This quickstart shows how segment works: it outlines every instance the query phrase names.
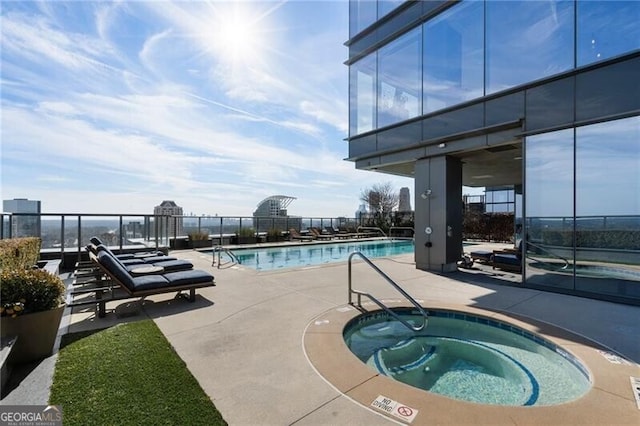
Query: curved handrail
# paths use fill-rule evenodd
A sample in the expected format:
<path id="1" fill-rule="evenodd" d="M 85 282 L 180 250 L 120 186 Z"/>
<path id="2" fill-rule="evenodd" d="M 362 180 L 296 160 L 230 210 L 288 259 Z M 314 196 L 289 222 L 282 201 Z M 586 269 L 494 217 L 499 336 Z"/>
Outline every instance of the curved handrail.
<path id="1" fill-rule="evenodd" d="M 415 229 L 412 227 L 395 226 L 391 226 L 389 229 L 389 234 L 388 238 L 393 238 L 392 235 L 392 231 L 395 230 L 408 230 L 412 231 L 413 236 L 411 237 L 394 237 L 401 239 L 399 238 L 414 239 L 415 237 Z"/>
<path id="2" fill-rule="evenodd" d="M 213 253 L 212 266 L 215 266 L 215 262 L 216 254 L 217 252 L 218 260 L 218 264 L 217 268 L 220 269 L 221 265 L 221 252 L 227 254 L 231 260 L 232 264 L 240 264 L 241 262 L 233 252 L 229 249 L 222 246 L 215 246 L 213 249 Z"/>
<path id="3" fill-rule="evenodd" d="M 358 304 L 361 308 L 361 296 L 366 296 L 381 308 L 408 328 L 416 332 L 423 330 L 427 326 L 428 315 L 420 305 L 396 283 L 387 275 L 368 259 L 365 255 L 357 251 L 350 254 L 348 260 L 348 293 L 349 304 L 353 304 L 351 296 L 355 293 L 357 296 Z M 357 290 L 352 289 L 352 258 L 357 255 L 371 267 L 408 300 L 415 306 L 423 317 L 423 321 L 421 325 L 417 327 L 414 326 L 399 316 L 380 301 L 369 293 L 367 293 Z"/>
<path id="4" fill-rule="evenodd" d="M 360 230 L 373 230 L 377 231 L 382 234 L 385 238 L 388 238 L 387 235 L 381 228 L 377 227 L 362 226 L 358 226 L 356 230 L 357 233 L 360 233 Z"/>
<path id="5" fill-rule="evenodd" d="M 528 248 L 530 246 L 535 248 L 551 256 L 552 257 L 562 260 L 565 264 L 563 266 L 559 268 L 559 270 L 563 270 L 567 269 L 569 265 L 569 261 L 565 258 L 541 246 L 527 241 L 526 245 L 527 245 Z M 528 255 L 526 256 L 533 259 L 533 257 Z"/>

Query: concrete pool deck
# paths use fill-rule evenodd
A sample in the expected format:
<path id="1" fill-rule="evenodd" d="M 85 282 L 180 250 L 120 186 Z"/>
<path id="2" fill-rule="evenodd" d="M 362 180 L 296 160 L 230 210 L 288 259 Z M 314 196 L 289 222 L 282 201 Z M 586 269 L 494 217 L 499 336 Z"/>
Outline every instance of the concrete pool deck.
<path id="1" fill-rule="evenodd" d="M 120 322 L 152 317 L 228 423 L 232 425 L 332 425 L 341 424 L 383 425 L 403 422 L 370 407 L 372 391 L 362 386 L 364 382 L 383 381 L 379 393 L 408 394 L 397 398 L 401 403 L 417 408 L 416 396 L 427 394 L 383 377 L 356 377 L 363 371 L 342 351 L 336 359 L 335 341 L 310 345 L 306 337 L 323 315 L 347 309 L 347 264 L 343 263 L 274 272 L 258 272 L 240 266 L 218 269 L 211 266 L 211 255 L 193 251 L 172 251 L 173 256 L 191 260 L 196 268 L 212 271 L 218 286 L 199 290 L 195 304 L 175 299 L 169 294 L 150 297 L 143 302 L 115 302 L 106 318 L 97 319 L 92 312 L 77 311 L 70 318 L 69 332 L 111 325 Z M 572 332 L 552 336 L 586 363 L 589 368 L 607 371 L 587 395 L 588 403 L 573 408 L 566 404 L 541 410 L 535 407 L 515 407 L 520 412 L 514 415 L 510 408 L 493 407 L 448 400 L 421 406 L 412 424 L 620 424 L 640 424 L 640 414 L 630 384 L 629 376 L 640 377 L 639 307 L 624 305 L 509 286 L 504 282 L 517 280 L 517 275 L 482 268 L 442 275 L 416 270 L 412 254 L 379 259 L 373 262 L 425 306 L 455 306 L 492 312 L 520 325 L 529 323 L 538 330 L 546 323 Z M 370 268 L 358 261 L 354 266 L 354 287 L 368 291 L 382 299 L 400 299 L 399 295 Z M 590 346 L 580 335 L 592 340 L 636 363 L 629 365 L 611 363 L 593 349 L 585 354 L 577 347 Z M 319 374 L 323 360 L 335 363 L 328 369 L 338 376 L 326 378 Z M 609 409 L 612 405 L 617 408 L 613 415 Z"/>

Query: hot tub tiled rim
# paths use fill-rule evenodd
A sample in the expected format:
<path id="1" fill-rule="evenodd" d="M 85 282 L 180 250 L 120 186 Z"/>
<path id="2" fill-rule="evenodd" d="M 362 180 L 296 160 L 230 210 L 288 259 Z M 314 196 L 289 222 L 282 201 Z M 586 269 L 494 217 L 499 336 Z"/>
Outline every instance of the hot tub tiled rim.
<path id="1" fill-rule="evenodd" d="M 467 421 L 477 413 L 487 413 L 504 418 L 519 418 L 523 410 L 527 410 L 528 422 L 535 423 L 554 421 L 558 424 L 565 423 L 567 419 L 574 419 L 590 423 L 600 417 L 637 419 L 639 415 L 629 383 L 629 376 L 638 375 L 640 367 L 632 362 L 628 365 L 611 363 L 598 350 L 608 352 L 622 357 L 613 350 L 591 339 L 556 325 L 519 314 L 511 314 L 507 311 L 489 310 L 471 306 L 436 303 L 426 303 L 419 301 L 425 308 L 441 311 L 452 311 L 485 317 L 510 324 L 543 337 L 571 355 L 585 367 L 592 383 L 591 389 L 580 398 L 558 405 L 525 407 L 485 405 L 456 400 L 415 388 L 374 372 L 351 353 L 344 341 L 343 330 L 348 323 L 362 314 L 380 310 L 374 303 L 363 303 L 363 311 L 349 305 L 338 306 L 326 311 L 311 320 L 304 331 L 303 346 L 307 359 L 317 373 L 337 391 L 363 407 L 379 414 L 386 415 L 371 407 L 372 400 L 382 395 L 418 410 L 418 416 L 422 413 L 429 413 L 431 421 L 445 413 L 442 419 L 445 423 L 458 424 Z M 394 299 L 383 301 L 389 306 L 395 308 L 412 308 L 410 304 Z M 610 398 L 603 398 L 603 393 L 614 397 L 612 402 Z M 414 423 L 421 423 L 417 416 Z M 346 366 L 339 366 L 345 360 Z"/>

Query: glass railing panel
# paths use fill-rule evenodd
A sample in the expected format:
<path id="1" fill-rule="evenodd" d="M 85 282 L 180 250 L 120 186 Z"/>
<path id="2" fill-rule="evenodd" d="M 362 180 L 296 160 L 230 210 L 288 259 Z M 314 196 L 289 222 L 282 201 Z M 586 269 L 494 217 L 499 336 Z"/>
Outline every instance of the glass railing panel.
<path id="1" fill-rule="evenodd" d="M 62 231 L 62 216 L 53 215 L 51 216 L 41 216 L 41 249 L 61 249 L 64 242 Z"/>

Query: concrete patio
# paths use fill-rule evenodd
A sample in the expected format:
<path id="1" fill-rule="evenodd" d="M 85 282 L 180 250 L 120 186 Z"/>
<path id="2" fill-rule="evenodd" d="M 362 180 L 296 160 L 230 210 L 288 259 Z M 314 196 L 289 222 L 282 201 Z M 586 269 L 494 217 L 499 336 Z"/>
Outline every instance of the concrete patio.
<path id="1" fill-rule="evenodd" d="M 301 425 L 338 424 L 369 425 L 403 423 L 370 407 L 370 400 L 360 398 L 357 391 L 340 390 L 340 385 L 320 375 L 316 364 L 323 351 L 332 351 L 331 346 L 310 349 L 305 346 L 305 334 L 319 317 L 347 308 L 347 263 L 261 273 L 239 266 L 216 268 L 211 266 L 211 254 L 188 250 L 171 252 L 174 256 L 192 261 L 196 268 L 211 271 L 216 277 L 217 287 L 199 290 L 196 303 L 190 304 L 166 294 L 147 298 L 144 302 L 114 302 L 106 318 L 96 318 L 92 311 L 77 310 L 71 316 L 68 331 L 72 332 L 150 317 L 155 321 L 229 424 L 236 425 Z M 608 424 L 640 424 L 640 412 L 630 385 L 629 376 L 640 377 L 639 307 L 618 304 L 521 288 L 508 284 L 518 280 L 516 275 L 484 267 L 440 276 L 415 269 L 412 254 L 375 260 L 376 265 L 426 306 L 460 306 L 500 315 L 526 326 L 528 318 L 552 325 L 573 333 L 554 337 L 569 345 L 595 346 L 576 335 L 595 341 L 612 354 L 616 353 L 631 361 L 630 365 L 611 363 L 602 356 L 583 359 L 589 368 L 611 373 L 610 383 L 595 383 L 588 396 L 595 414 L 613 404 L 619 408 L 614 417 L 607 416 Z M 527 414 L 518 416 L 508 409 L 485 410 L 486 406 L 457 401 L 445 409 L 456 411 L 465 410 L 468 423 L 513 424 L 602 424 L 602 416 L 574 410 L 575 416 L 568 417 L 553 410 L 525 407 Z M 370 268 L 358 261 L 354 266 L 354 287 L 368 291 L 383 299 L 400 299 L 398 293 Z M 421 409 L 412 424 L 460 424 L 460 417 L 443 415 L 444 406 L 433 405 Z M 334 368 L 346 378 L 351 372 L 342 365 Z M 415 398 L 415 392 L 426 393 L 410 388 L 408 399 Z M 408 387 L 397 383 L 391 386 Z"/>

